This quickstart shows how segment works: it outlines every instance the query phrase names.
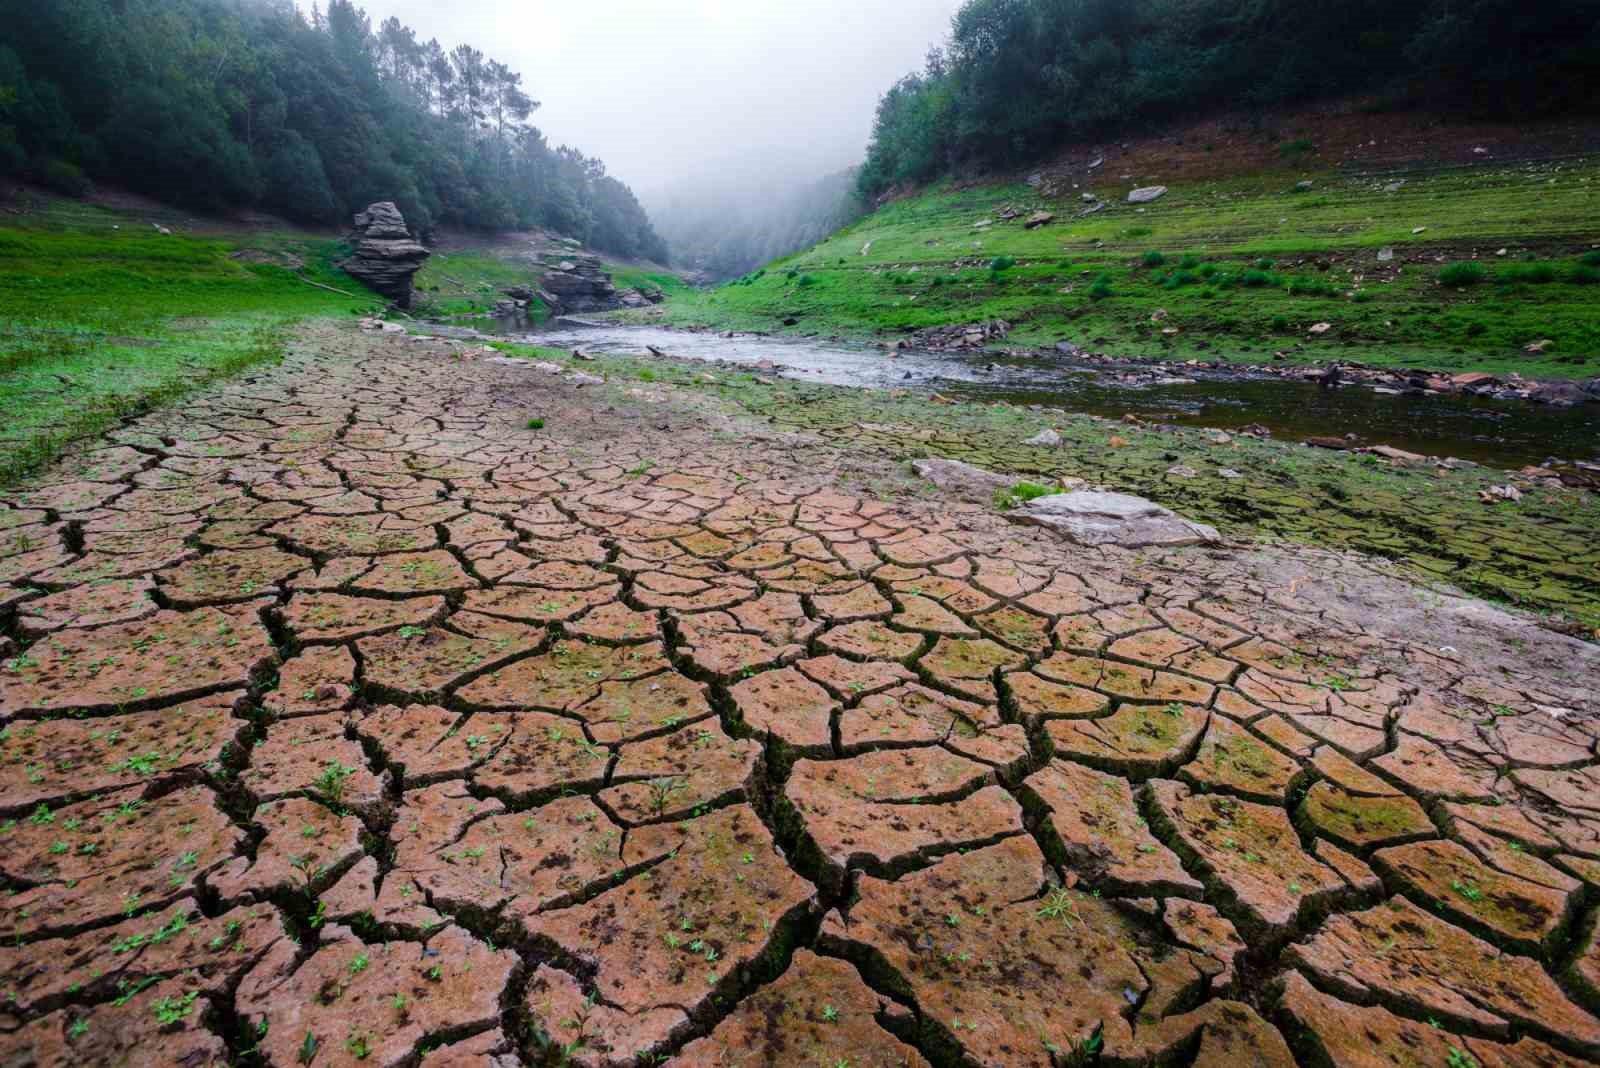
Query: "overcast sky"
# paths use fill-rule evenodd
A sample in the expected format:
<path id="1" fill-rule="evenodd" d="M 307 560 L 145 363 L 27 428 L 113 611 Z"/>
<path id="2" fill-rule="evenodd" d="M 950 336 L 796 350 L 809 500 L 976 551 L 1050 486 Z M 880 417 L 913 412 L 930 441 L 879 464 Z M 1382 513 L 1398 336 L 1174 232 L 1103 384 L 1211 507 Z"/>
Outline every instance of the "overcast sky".
<path id="1" fill-rule="evenodd" d="M 554 144 L 569 143 L 606 161 L 609 171 L 646 195 L 698 176 L 714 180 L 735 171 L 754 181 L 816 177 L 861 161 L 878 97 L 900 76 L 920 67 L 928 47 L 943 40 L 959 0 L 374 0 L 364 0 L 375 27 L 391 14 L 415 29 L 423 40 L 436 37 L 448 48 L 465 41 L 520 71 L 531 94 L 543 104 L 533 118 Z"/>

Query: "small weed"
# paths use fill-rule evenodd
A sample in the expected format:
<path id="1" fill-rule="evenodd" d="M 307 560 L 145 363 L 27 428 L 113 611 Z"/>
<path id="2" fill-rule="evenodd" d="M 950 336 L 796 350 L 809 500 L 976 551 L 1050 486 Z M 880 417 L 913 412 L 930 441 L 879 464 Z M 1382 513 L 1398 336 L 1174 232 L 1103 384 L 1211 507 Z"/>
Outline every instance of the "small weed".
<path id="1" fill-rule="evenodd" d="M 344 1044 L 346 1049 L 356 1060 L 365 1060 L 370 1056 L 371 1052 L 370 1034 L 357 1032 L 351 1035 Z"/>
<path id="2" fill-rule="evenodd" d="M 651 780 L 648 784 L 650 795 L 649 803 L 651 812 L 658 817 L 663 815 L 672 797 L 687 790 L 688 784 L 681 777 L 670 776 Z"/>
<path id="3" fill-rule="evenodd" d="M 535 417 L 528 419 L 526 425 L 526 429 L 535 431 L 544 429 L 546 425 L 545 419 L 541 417 Z"/>
<path id="4" fill-rule="evenodd" d="M 1075 921 L 1080 921 L 1081 917 L 1069 889 L 1063 888 L 1056 888 L 1045 898 L 1036 914 L 1039 918 L 1052 919 L 1060 919 L 1069 929 Z"/>
<path id="5" fill-rule="evenodd" d="M 198 991 L 191 991 L 181 996 L 158 999 L 152 1007 L 158 1024 L 164 1027 L 180 1022 L 189 1015 L 198 996 Z"/>
<path id="6" fill-rule="evenodd" d="M 326 766 L 321 776 L 316 780 L 315 788 L 333 805 L 337 808 L 342 806 L 348 779 L 354 774 L 355 768 L 340 764 L 336 761 L 331 761 Z"/>
<path id="7" fill-rule="evenodd" d="M 996 491 L 993 500 L 994 507 L 1000 511 L 1008 511 L 1030 501 L 1043 497 L 1052 495 L 1055 491 L 1047 487 L 1027 482 L 1020 482 L 1009 489 Z"/>

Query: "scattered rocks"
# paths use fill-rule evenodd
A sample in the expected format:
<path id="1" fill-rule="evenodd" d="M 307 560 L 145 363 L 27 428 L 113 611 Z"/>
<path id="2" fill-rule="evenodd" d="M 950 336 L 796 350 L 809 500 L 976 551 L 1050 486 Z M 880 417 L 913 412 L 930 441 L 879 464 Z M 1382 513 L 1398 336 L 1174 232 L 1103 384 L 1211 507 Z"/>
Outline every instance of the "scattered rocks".
<path id="1" fill-rule="evenodd" d="M 909 339 L 911 346 L 928 351 L 978 351 L 993 343 L 1004 339 L 1011 330 L 1011 324 L 1003 320 L 989 320 L 981 323 L 930 328 L 918 332 Z"/>

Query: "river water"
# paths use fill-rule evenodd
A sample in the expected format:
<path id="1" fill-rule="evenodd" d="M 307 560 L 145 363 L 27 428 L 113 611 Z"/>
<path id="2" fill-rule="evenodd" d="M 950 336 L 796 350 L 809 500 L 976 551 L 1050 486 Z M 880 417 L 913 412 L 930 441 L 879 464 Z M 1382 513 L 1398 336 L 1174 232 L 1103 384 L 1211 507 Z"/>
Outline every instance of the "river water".
<path id="1" fill-rule="evenodd" d="M 1358 384 L 1334 389 L 1242 371 L 1194 371 L 1177 380 L 1140 366 L 1109 367 L 1052 355 L 1024 358 L 907 350 L 892 355 L 876 348 L 810 339 L 686 332 L 655 327 L 608 324 L 580 326 L 559 320 L 528 334 L 513 323 L 501 323 L 498 331 L 541 346 L 645 357 L 650 345 L 673 357 L 754 365 L 767 360 L 779 366 L 767 372 L 807 382 L 875 388 L 905 388 L 967 399 L 1053 407 L 1119 418 L 1128 412 L 1148 420 L 1228 430 L 1259 424 L 1284 441 L 1356 434 L 1361 445 L 1386 444 L 1414 452 L 1514 469 L 1548 460 L 1600 462 L 1600 403 L 1565 408 L 1460 395 L 1383 394 Z"/>

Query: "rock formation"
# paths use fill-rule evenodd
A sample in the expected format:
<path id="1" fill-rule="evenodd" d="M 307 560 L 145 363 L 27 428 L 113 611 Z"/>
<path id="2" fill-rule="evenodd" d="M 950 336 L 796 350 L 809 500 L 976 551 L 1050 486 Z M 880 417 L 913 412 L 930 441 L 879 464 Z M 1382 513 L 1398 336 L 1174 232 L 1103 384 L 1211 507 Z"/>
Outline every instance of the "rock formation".
<path id="1" fill-rule="evenodd" d="M 345 271 L 402 308 L 411 308 L 414 277 L 430 254 L 424 246 L 413 239 L 397 206 L 391 202 L 380 202 L 355 215 L 355 254 L 342 265 Z"/>
<path id="2" fill-rule="evenodd" d="M 558 314 L 565 314 L 613 310 L 623 305 L 610 276 L 604 269 L 598 257 L 570 252 L 555 252 L 544 255 L 542 288 L 557 301 L 558 307 L 551 309 Z"/>

